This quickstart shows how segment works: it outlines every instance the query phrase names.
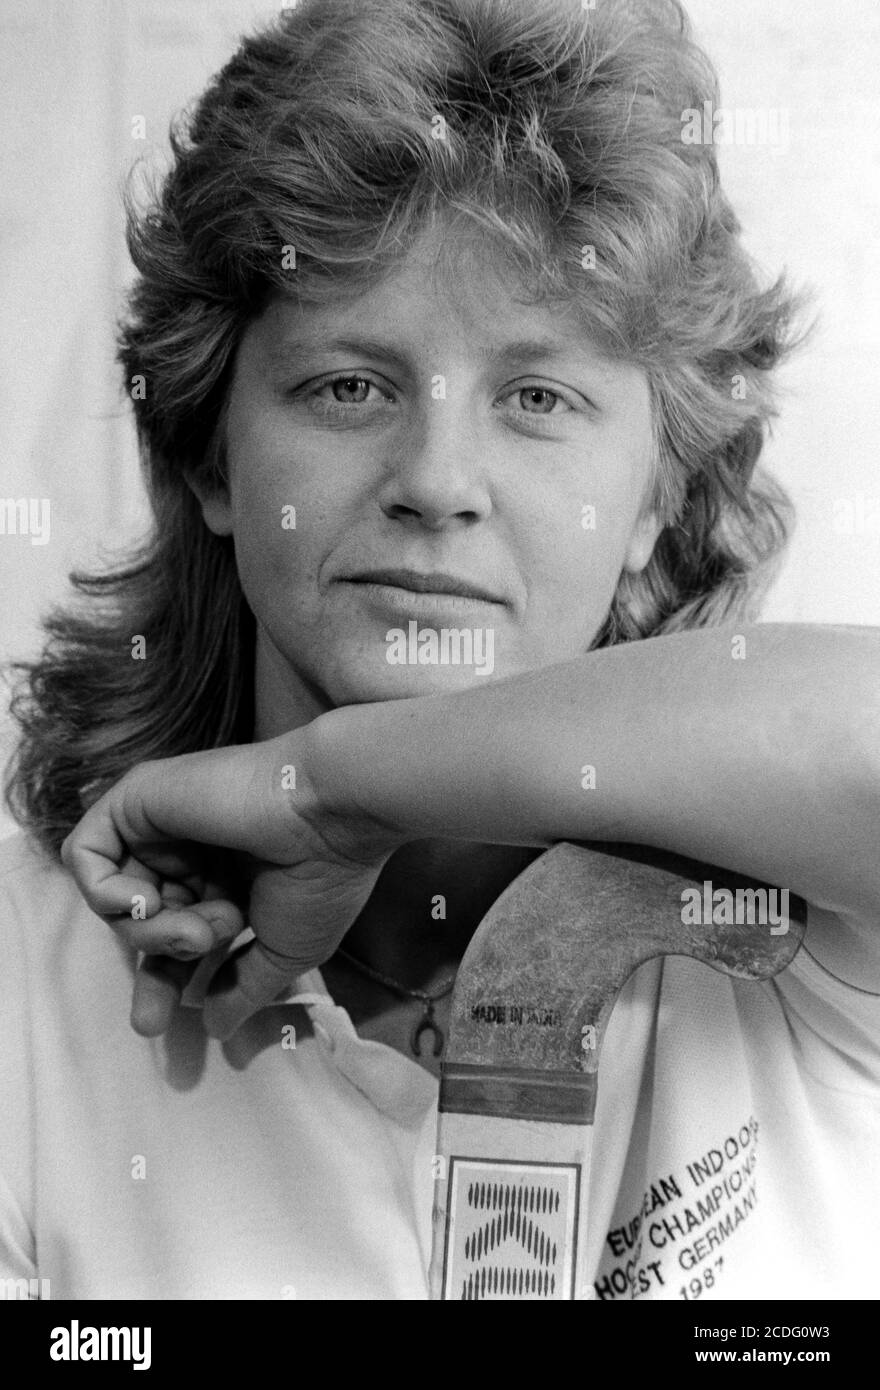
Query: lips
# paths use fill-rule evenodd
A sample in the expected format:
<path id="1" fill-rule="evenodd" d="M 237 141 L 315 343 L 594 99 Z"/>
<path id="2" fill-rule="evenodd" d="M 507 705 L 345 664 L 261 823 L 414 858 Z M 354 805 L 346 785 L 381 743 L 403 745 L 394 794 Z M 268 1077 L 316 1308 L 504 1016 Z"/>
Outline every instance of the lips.
<path id="1" fill-rule="evenodd" d="M 344 577 L 346 582 L 389 586 L 420 594 L 441 594 L 499 604 L 505 602 L 502 598 L 483 586 L 470 580 L 444 572 L 423 572 L 406 569 L 375 569 Z"/>

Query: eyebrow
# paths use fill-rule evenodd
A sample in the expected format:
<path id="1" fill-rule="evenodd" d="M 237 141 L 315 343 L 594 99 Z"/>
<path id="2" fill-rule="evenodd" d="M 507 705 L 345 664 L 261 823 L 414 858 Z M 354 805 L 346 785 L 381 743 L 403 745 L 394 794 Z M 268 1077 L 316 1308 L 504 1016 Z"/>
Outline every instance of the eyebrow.
<path id="1" fill-rule="evenodd" d="M 272 345 L 269 349 L 271 360 L 277 367 L 289 367 L 315 351 L 341 351 L 381 358 L 403 369 L 407 366 L 406 356 L 390 343 L 367 336 L 359 335 L 355 337 L 341 336 L 324 339 L 283 340 Z M 538 358 L 555 360 L 580 354 L 576 344 L 560 342 L 551 338 L 529 338 L 489 348 L 486 357 L 507 368 Z M 601 365 L 587 347 L 585 354 L 594 368 Z"/>
<path id="2" fill-rule="evenodd" d="M 274 364 L 282 367 L 297 363 L 311 353 L 336 351 L 351 352 L 379 357 L 402 366 L 404 362 L 403 356 L 389 344 L 369 337 L 350 337 L 338 336 L 331 338 L 284 339 L 271 345 L 269 355 Z"/>

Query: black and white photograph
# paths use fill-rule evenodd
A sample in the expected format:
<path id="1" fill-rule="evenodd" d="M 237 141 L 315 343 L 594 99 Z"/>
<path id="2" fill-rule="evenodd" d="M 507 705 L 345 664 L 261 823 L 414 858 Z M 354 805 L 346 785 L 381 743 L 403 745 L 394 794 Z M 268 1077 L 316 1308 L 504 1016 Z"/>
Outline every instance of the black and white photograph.
<path id="1" fill-rule="evenodd" d="M 607 1302 L 678 1303 L 677 1338 L 688 1361 L 835 1362 L 834 1315 L 880 1298 L 880 30 L 875 0 L 299 0 L 0 0 L 2 147 L 0 259 L 0 542 L 3 807 L 0 816 L 0 1300 L 55 1303 L 33 1363 L 109 1361 L 159 1368 L 161 1304 L 360 1301 L 585 1301 L 594 1329 Z"/>

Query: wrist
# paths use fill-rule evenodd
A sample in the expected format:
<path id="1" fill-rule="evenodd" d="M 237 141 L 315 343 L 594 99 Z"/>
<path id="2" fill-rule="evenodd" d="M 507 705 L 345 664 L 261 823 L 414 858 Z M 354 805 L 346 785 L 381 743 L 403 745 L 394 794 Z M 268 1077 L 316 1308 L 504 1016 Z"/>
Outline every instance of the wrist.
<path id="1" fill-rule="evenodd" d="M 324 815 L 356 832 L 359 842 L 374 849 L 377 854 L 390 854 L 414 837 L 404 824 L 405 816 L 399 816 L 388 781 L 382 774 L 387 767 L 388 742 L 381 737 L 379 712 L 382 707 L 370 704 L 344 706 L 325 712 L 297 733 L 304 735 L 304 749 L 309 781 Z"/>

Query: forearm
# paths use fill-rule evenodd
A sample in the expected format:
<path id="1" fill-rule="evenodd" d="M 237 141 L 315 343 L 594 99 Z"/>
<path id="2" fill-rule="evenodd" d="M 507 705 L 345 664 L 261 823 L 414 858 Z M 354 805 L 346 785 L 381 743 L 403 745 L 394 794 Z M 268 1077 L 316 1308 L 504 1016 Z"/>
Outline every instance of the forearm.
<path id="1" fill-rule="evenodd" d="M 878 748 L 880 725 L 880 633 L 873 629 L 763 625 L 699 631 L 611 648 L 570 662 L 453 694 L 348 707 L 324 717 L 324 774 L 328 786 L 394 826 L 407 838 L 447 837 L 489 842 L 544 845 L 560 840 L 616 840 L 653 845 L 786 886 L 819 907 L 864 912 L 880 903 Z"/>

